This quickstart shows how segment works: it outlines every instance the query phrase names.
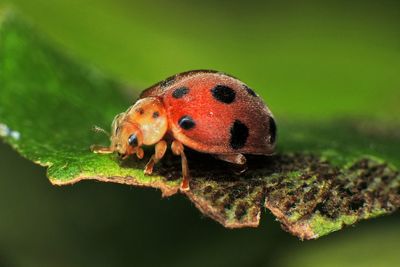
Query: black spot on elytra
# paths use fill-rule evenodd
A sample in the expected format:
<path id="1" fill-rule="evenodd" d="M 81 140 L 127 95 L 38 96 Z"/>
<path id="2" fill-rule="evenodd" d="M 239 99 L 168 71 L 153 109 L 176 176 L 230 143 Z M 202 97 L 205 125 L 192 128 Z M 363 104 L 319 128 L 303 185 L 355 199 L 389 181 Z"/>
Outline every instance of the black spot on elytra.
<path id="1" fill-rule="evenodd" d="M 231 134 L 230 141 L 230 146 L 234 149 L 239 149 L 245 146 L 245 144 L 249 135 L 249 130 L 247 126 L 240 121 L 239 120 L 235 120 L 230 130 L 230 136 Z"/>
<path id="2" fill-rule="evenodd" d="M 152 117 L 154 118 L 158 118 L 159 116 L 159 111 L 158 113 L 157 111 L 153 113 Z"/>
<path id="3" fill-rule="evenodd" d="M 276 133 L 277 129 L 275 121 L 272 117 L 270 117 L 269 124 L 270 139 L 270 143 L 272 144 L 275 143 L 276 137 Z"/>
<path id="4" fill-rule="evenodd" d="M 169 77 L 164 80 L 165 81 L 160 82 L 160 86 L 161 88 L 165 88 L 171 86 L 173 83 L 174 85 L 174 83 L 176 79 L 176 75 Z"/>
<path id="5" fill-rule="evenodd" d="M 216 100 L 226 104 L 230 104 L 230 103 L 234 102 L 236 94 L 234 90 L 231 88 L 227 86 L 221 85 L 216 85 L 211 91 L 212 95 Z"/>
<path id="6" fill-rule="evenodd" d="M 257 94 L 253 91 L 255 90 L 253 90 L 247 86 L 245 84 L 244 86 L 245 90 L 251 95 L 255 97 L 257 97 Z"/>
<path id="7" fill-rule="evenodd" d="M 184 116 L 183 116 L 179 119 L 178 123 L 180 127 L 186 130 L 189 130 L 195 127 L 195 125 L 196 125 L 194 121 L 190 116 L 186 115 Z"/>
<path id="8" fill-rule="evenodd" d="M 175 89 L 172 94 L 173 97 L 177 99 L 181 98 L 189 92 L 189 88 L 185 87 L 181 87 L 176 89 Z"/>

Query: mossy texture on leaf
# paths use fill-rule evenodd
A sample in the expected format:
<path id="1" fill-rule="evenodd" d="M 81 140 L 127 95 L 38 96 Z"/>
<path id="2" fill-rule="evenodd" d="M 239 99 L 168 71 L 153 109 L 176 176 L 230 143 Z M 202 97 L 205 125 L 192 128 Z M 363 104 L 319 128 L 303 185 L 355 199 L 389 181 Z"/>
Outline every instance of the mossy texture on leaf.
<path id="1" fill-rule="evenodd" d="M 245 174 L 239 176 L 228 172 L 222 173 L 218 171 L 224 168 L 223 163 L 215 163 L 201 155 L 194 154 L 195 170 L 190 192 L 186 193 L 199 209 L 227 227 L 234 228 L 246 226 L 254 227 L 258 225 L 262 206 L 268 208 L 278 219 L 282 224 L 283 228 L 302 239 L 312 239 L 322 236 L 363 219 L 367 219 L 392 212 L 400 207 L 400 173 L 387 164 L 368 157 L 363 158 L 343 167 L 336 166 L 314 155 L 302 153 L 287 153 L 266 158 L 260 157 L 252 157 L 249 169 Z"/>
<path id="2" fill-rule="evenodd" d="M 248 171 L 239 175 L 229 164 L 215 160 L 212 156 L 189 151 L 188 156 L 192 176 L 191 191 L 185 193 L 203 213 L 230 228 L 235 228 L 258 225 L 263 207 L 269 209 L 278 219 L 286 230 L 303 239 L 310 239 L 319 237 L 361 220 L 393 212 L 400 207 L 400 177 L 397 169 L 400 164 L 398 153 L 400 146 L 400 138 L 390 130 L 377 132 L 362 120 L 335 120 L 319 123 L 305 121 L 292 124 L 283 119 L 279 123 L 280 129 L 279 150 L 276 155 L 269 157 L 248 157 Z M 51 182 L 58 185 L 70 184 L 83 179 L 96 179 L 102 181 L 160 188 L 166 197 L 179 191 L 180 178 L 180 159 L 169 154 L 156 168 L 154 176 L 143 175 L 143 169 L 151 151 L 146 151 L 147 158 L 141 161 L 130 159 L 121 163 L 114 155 L 98 155 L 90 152 L 89 145 L 109 142 L 104 136 L 98 136 L 91 130 L 94 124 L 107 129 L 115 115 L 124 110 L 135 101 L 134 96 L 126 93 L 126 88 L 104 76 L 93 68 L 83 66 L 58 52 L 11 12 L 2 12 L 0 31 L 0 136 L 24 157 L 48 168 L 48 175 Z"/>

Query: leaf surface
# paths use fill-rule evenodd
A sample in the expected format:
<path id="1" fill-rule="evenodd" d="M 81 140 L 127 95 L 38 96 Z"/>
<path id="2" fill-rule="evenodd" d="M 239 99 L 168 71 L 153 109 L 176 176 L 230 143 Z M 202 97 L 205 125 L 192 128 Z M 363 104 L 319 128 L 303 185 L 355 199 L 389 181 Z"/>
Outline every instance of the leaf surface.
<path id="1" fill-rule="evenodd" d="M 305 119 L 301 121 L 278 117 L 279 143 L 276 155 L 269 157 L 249 156 L 248 161 L 248 171 L 239 175 L 233 166 L 216 160 L 210 156 L 189 150 L 188 157 L 192 176 L 191 191 L 184 193 L 203 213 L 229 228 L 254 227 L 258 225 L 263 207 L 269 209 L 289 232 L 303 239 L 317 238 L 362 220 L 393 212 L 400 207 L 400 191 L 399 158 L 400 140 L 397 123 L 376 121 L 360 117 L 338 118 L 322 121 L 313 121 Z M 108 144 L 107 137 L 95 134 L 91 129 L 95 124 L 107 130 L 114 116 L 133 104 L 137 93 L 105 76 L 94 68 L 80 64 L 59 52 L 12 12 L 3 10 L 0 29 L 0 136 L 24 157 L 48 168 L 48 176 L 52 184 L 65 185 L 88 179 L 159 188 L 165 197 L 179 192 L 180 176 L 180 159 L 169 154 L 156 168 L 154 176 L 143 175 L 144 166 L 152 152 L 151 148 L 146 150 L 147 157 L 142 161 L 131 159 L 122 162 L 114 155 L 94 155 L 88 148 L 93 144 Z"/>

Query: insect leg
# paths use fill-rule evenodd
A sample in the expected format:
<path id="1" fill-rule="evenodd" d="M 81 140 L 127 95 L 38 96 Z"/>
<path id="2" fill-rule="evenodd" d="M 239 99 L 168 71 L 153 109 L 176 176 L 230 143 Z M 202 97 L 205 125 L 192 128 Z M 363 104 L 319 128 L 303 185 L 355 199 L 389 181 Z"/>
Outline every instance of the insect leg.
<path id="1" fill-rule="evenodd" d="M 234 173 L 238 175 L 241 174 L 247 170 L 246 161 L 246 157 L 242 154 L 238 153 L 236 154 L 220 154 L 214 155 L 215 158 L 231 163 L 236 164 L 235 168 L 233 168 Z"/>
<path id="2" fill-rule="evenodd" d="M 114 152 L 114 151 L 111 147 L 107 147 L 96 145 L 92 145 L 90 148 L 92 152 L 100 154 L 109 154 Z"/>
<path id="3" fill-rule="evenodd" d="M 189 182 L 190 180 L 189 169 L 186 156 L 185 155 L 184 150 L 184 146 L 178 141 L 174 140 L 172 143 L 171 148 L 172 152 L 176 155 L 181 155 L 182 173 L 183 179 L 181 185 L 181 190 L 186 191 L 190 190 Z"/>
<path id="4" fill-rule="evenodd" d="M 163 140 L 160 140 L 155 146 L 155 152 L 151 157 L 148 163 L 146 164 L 144 172 L 146 174 L 151 174 L 153 170 L 154 164 L 156 164 L 164 155 L 166 151 L 167 147 L 167 142 Z"/>
<path id="5" fill-rule="evenodd" d="M 221 160 L 232 163 L 239 165 L 242 165 L 246 163 L 246 159 L 244 155 L 239 153 L 235 154 L 219 154 L 215 155 L 215 157 Z"/>

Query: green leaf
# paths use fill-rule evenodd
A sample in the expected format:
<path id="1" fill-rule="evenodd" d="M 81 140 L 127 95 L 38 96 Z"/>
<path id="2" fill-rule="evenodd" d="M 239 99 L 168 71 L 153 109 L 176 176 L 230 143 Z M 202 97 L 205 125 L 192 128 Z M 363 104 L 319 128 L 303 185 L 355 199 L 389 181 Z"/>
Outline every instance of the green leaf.
<path id="1" fill-rule="evenodd" d="M 54 184 L 61 185 L 74 183 L 82 179 L 93 179 L 130 184 L 137 184 L 162 188 L 164 194 L 169 195 L 177 190 L 178 181 L 166 181 L 162 176 L 143 176 L 143 162 L 133 162 L 131 168 L 122 168 L 113 155 L 101 156 L 91 153 L 89 149 L 90 145 L 102 142 L 107 145 L 107 139 L 103 136 L 98 136 L 91 130 L 95 124 L 107 129 L 115 115 L 128 107 L 133 101 L 135 97 L 124 92 L 129 90 L 105 77 L 95 69 L 81 66 L 69 58 L 62 55 L 46 43 L 12 13 L 6 12 L 0 31 L 0 82 L 1 86 L 0 115 L 5 140 L 24 156 L 38 164 L 49 167 L 48 174 L 50 181 Z"/>
<path id="2" fill-rule="evenodd" d="M 207 155 L 191 151 L 188 155 L 192 178 L 191 191 L 183 193 L 205 214 L 227 227 L 233 228 L 258 226 L 262 207 L 269 209 L 278 219 L 286 230 L 303 239 L 317 238 L 363 219 L 367 219 L 395 211 L 400 207 L 400 176 L 398 170 L 400 166 L 398 122 L 378 121 L 360 117 L 334 118 L 328 121 L 296 120 L 278 117 L 279 141 L 277 154 L 270 157 L 249 156 L 248 170 L 239 176 L 229 164 L 218 161 Z M 143 175 L 143 167 L 152 152 L 150 148 L 146 150 L 147 158 L 141 162 L 133 159 L 121 162 L 113 155 L 92 154 L 88 147 L 93 144 L 108 144 L 107 137 L 95 134 L 91 129 L 95 125 L 108 128 L 114 116 L 134 103 L 136 92 L 114 81 L 92 67 L 81 65 L 58 51 L 10 11 L 2 11 L 1 15 L 0 38 L 0 136 L 24 157 L 48 168 L 48 177 L 53 184 L 60 185 L 71 184 L 84 179 L 90 179 L 159 188 L 166 197 L 179 191 L 180 177 L 180 159 L 169 154 L 157 165 L 155 174 L 151 176 Z"/>

